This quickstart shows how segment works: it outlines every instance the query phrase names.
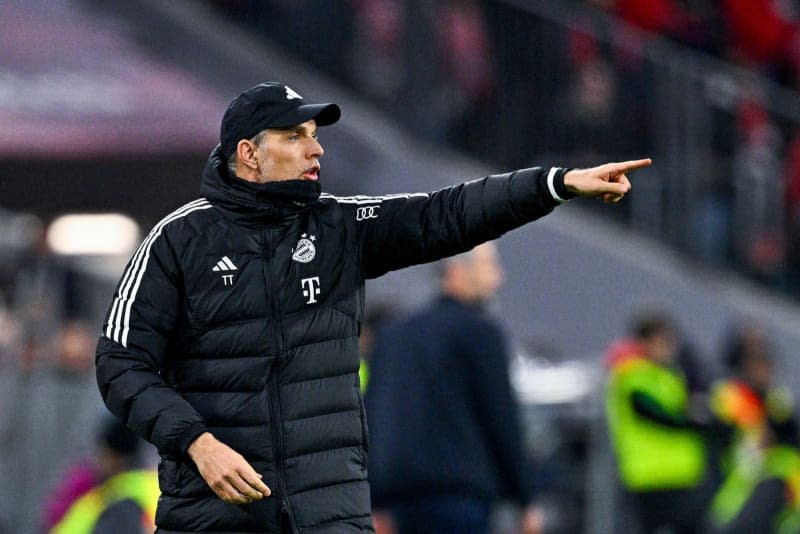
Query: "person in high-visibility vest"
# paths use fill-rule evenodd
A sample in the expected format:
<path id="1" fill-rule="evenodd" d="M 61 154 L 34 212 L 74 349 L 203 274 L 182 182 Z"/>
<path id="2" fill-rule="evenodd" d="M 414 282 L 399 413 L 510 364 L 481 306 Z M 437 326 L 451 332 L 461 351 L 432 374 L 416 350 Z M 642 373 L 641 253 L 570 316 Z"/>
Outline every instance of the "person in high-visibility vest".
<path id="1" fill-rule="evenodd" d="M 73 492 L 75 481 L 69 477 L 64 480 L 61 488 L 55 492 L 48 506 L 48 513 L 43 530 L 52 534 L 131 534 L 152 533 L 155 528 L 155 508 L 160 494 L 156 470 L 141 468 L 140 455 L 143 441 L 134 434 L 116 416 L 109 416 L 99 425 L 97 447 L 92 456 L 90 469 L 92 481 L 91 486 L 83 486 L 80 493 Z"/>
<path id="2" fill-rule="evenodd" d="M 710 518 L 712 531 L 733 534 L 755 532 L 794 534 L 800 532 L 800 440 L 790 391 L 775 385 L 772 357 L 767 335 L 763 328 L 749 321 L 733 328 L 725 358 L 732 375 L 715 384 L 711 398 L 711 410 L 717 422 L 716 440 L 721 451 L 721 469 L 725 477 L 714 498 Z"/>
<path id="3" fill-rule="evenodd" d="M 153 470 L 126 470 L 111 477 L 79 498 L 70 508 L 58 524 L 51 530 L 51 534 L 135 534 L 152 533 L 155 529 L 155 512 L 159 494 L 157 473 Z"/>
<path id="4" fill-rule="evenodd" d="M 664 314 L 652 313 L 636 318 L 633 327 L 633 339 L 615 346 L 615 352 L 608 361 L 609 371 L 606 392 L 606 413 L 619 476 L 628 503 L 645 532 L 654 532 L 662 528 L 672 528 L 671 532 L 695 533 L 698 527 L 697 517 L 702 517 L 706 496 L 706 449 L 701 433 L 690 415 L 690 395 L 683 373 L 674 364 L 677 348 L 676 333 L 670 319 Z"/>

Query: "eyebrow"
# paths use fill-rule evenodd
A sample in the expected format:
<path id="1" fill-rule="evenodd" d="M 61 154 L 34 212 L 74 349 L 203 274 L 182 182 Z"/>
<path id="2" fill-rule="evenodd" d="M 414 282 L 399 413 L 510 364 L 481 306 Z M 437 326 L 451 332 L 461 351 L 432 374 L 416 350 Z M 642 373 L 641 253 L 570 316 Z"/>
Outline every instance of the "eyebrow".
<path id="1" fill-rule="evenodd" d="M 289 133 L 297 133 L 305 135 L 306 134 L 312 135 L 318 132 L 318 128 L 316 128 L 311 132 L 307 127 L 302 124 L 296 126 L 281 128 L 275 128 L 278 130 Z"/>

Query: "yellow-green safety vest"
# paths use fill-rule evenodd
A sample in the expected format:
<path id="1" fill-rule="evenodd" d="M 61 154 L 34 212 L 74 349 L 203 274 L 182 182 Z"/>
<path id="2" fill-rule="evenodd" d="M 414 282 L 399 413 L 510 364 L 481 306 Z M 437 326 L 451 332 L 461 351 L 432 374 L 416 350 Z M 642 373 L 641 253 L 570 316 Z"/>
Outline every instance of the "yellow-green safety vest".
<path id="1" fill-rule="evenodd" d="M 625 487 L 632 491 L 646 491 L 690 488 L 703 481 L 706 469 L 706 452 L 704 443 L 699 433 L 691 429 L 669 427 L 643 417 L 634 410 L 632 396 L 634 392 L 640 392 L 656 400 L 665 412 L 677 416 L 686 413 L 688 405 L 688 388 L 682 374 L 678 371 L 655 363 L 643 357 L 632 357 L 616 365 L 610 373 L 606 390 L 606 411 L 612 443 L 616 455 L 620 477 Z"/>
<path id="2" fill-rule="evenodd" d="M 114 503 L 130 499 L 136 502 L 151 519 L 155 518 L 156 507 L 160 493 L 158 483 L 157 473 L 152 470 L 131 470 L 113 476 L 100 485 L 81 496 L 68 510 L 60 522 L 53 527 L 50 534 L 90 534 L 104 510 Z"/>

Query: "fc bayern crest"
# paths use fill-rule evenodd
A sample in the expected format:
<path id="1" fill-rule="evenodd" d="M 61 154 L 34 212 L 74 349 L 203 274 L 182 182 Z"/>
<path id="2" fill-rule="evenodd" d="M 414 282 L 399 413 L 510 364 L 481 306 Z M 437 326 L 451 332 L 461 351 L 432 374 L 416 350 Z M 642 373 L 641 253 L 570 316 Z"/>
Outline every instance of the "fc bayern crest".
<path id="1" fill-rule="evenodd" d="M 303 263 L 308 263 L 314 259 L 316 252 L 315 246 L 313 242 L 317 238 L 314 236 L 303 233 L 293 252 L 293 260 Z"/>

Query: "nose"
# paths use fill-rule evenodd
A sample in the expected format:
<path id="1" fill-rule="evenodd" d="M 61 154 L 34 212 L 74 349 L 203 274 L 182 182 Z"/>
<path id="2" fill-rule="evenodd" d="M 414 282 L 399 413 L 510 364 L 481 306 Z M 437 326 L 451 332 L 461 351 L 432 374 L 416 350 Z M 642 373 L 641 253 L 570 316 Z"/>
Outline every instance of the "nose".
<path id="1" fill-rule="evenodd" d="M 324 153 L 324 149 L 320 143 L 317 139 L 312 137 L 309 145 L 307 158 L 312 159 L 321 157 Z"/>

